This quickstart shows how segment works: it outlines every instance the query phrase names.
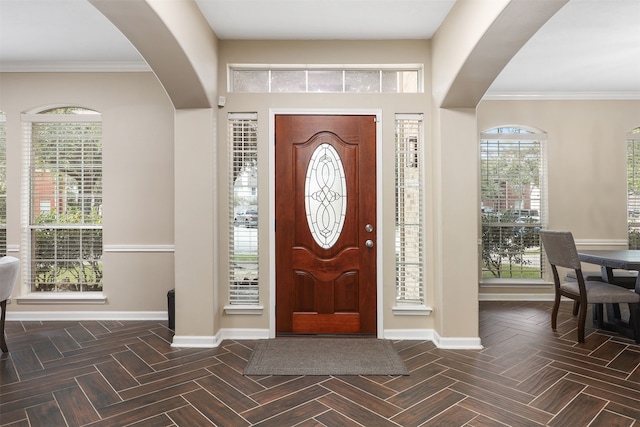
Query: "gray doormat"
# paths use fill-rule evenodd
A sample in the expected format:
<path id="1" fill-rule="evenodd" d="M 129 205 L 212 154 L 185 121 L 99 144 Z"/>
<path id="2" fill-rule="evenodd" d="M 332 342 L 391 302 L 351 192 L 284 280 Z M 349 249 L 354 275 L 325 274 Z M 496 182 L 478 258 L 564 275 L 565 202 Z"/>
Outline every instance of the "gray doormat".
<path id="1" fill-rule="evenodd" d="M 253 352 L 244 371 L 244 375 L 406 375 L 410 374 L 389 340 L 360 338 L 278 338 L 267 340 L 259 340 Z"/>

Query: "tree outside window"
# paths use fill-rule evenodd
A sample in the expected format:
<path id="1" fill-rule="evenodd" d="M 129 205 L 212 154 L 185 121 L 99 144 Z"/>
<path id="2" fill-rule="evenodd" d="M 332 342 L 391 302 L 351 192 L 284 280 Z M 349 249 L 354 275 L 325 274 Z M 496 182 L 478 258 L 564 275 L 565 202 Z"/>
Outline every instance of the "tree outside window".
<path id="1" fill-rule="evenodd" d="M 502 127 L 483 132 L 481 142 L 481 191 L 482 241 L 482 278 L 517 279 L 540 279 L 542 275 L 542 257 L 538 233 L 543 224 L 542 217 L 544 210 L 544 181 L 542 147 L 544 135 L 519 127 Z"/>
<path id="2" fill-rule="evenodd" d="M 629 249 L 640 250 L 640 127 L 637 127 L 627 134 L 627 195 L 628 241 Z"/>
<path id="3" fill-rule="evenodd" d="M 28 124 L 30 137 L 29 168 L 29 190 L 30 198 L 28 254 L 30 261 L 29 279 L 32 291 L 101 291 L 103 282 L 102 255 L 103 251 L 102 230 L 102 133 L 100 117 L 96 112 L 81 108 L 70 107 L 49 110 L 36 115 Z"/>

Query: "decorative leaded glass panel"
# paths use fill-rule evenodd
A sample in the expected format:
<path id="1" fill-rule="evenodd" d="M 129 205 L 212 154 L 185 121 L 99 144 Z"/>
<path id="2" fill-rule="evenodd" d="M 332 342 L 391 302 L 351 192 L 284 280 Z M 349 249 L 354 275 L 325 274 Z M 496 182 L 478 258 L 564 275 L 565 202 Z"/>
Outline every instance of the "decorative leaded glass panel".
<path id="1" fill-rule="evenodd" d="M 322 143 L 313 153 L 307 170 L 305 182 L 305 209 L 309 228 L 316 243 L 324 249 L 329 249 L 335 244 L 339 237 L 344 224 L 347 202 L 346 180 L 342 161 L 337 151 L 330 144 Z"/>

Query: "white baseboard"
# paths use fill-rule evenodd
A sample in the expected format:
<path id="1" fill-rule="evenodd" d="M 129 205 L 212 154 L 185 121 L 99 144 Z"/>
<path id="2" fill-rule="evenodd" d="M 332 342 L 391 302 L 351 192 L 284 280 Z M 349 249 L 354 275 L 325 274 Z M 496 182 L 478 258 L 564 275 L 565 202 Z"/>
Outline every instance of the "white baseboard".
<path id="1" fill-rule="evenodd" d="M 221 330 L 214 336 L 179 336 L 177 335 L 173 337 L 172 347 L 187 347 L 210 348 L 214 348 L 219 346 L 225 339 L 239 340 L 269 339 L 269 329 L 234 329 L 226 328 Z"/>
<path id="2" fill-rule="evenodd" d="M 168 313 L 164 311 L 135 312 L 125 311 L 7 311 L 6 320 L 9 321 L 64 321 L 115 320 L 126 321 L 147 320 L 168 321 Z"/>
<path id="3" fill-rule="evenodd" d="M 175 335 L 172 342 L 171 347 L 181 347 L 204 348 L 213 348 L 218 347 L 221 341 L 218 336 L 181 336 Z"/>
<path id="4" fill-rule="evenodd" d="M 225 328 L 220 330 L 219 335 L 221 336 L 221 340 L 231 339 L 232 340 L 245 340 L 266 339 L 270 339 L 269 333 L 269 329 L 244 329 L 240 328 L 236 329 L 232 328 Z"/>
<path id="5" fill-rule="evenodd" d="M 465 350 L 474 349 L 483 349 L 480 338 L 478 337 L 440 337 L 438 333 L 434 330 L 434 338 L 433 342 L 438 348 L 447 349 Z"/>
<path id="6" fill-rule="evenodd" d="M 433 342 L 438 348 L 449 349 L 483 349 L 479 337 L 442 337 L 435 331 L 431 329 L 416 330 L 408 329 L 393 329 L 384 331 L 384 339 L 401 340 L 428 340 Z"/>
<path id="7" fill-rule="evenodd" d="M 433 341 L 434 333 L 433 329 L 385 329 L 383 332 L 383 338 L 391 340 L 426 340 Z"/>
<path id="8" fill-rule="evenodd" d="M 428 329 L 417 330 L 405 329 L 392 329 L 384 331 L 384 338 L 394 340 L 424 340 L 433 341 L 437 347 L 445 349 L 482 349 L 480 342 L 480 338 L 454 337 L 440 337 L 435 331 Z M 269 329 L 223 329 L 215 336 L 174 336 L 172 347 L 218 347 L 222 341 L 227 339 L 242 340 L 269 339 Z"/>

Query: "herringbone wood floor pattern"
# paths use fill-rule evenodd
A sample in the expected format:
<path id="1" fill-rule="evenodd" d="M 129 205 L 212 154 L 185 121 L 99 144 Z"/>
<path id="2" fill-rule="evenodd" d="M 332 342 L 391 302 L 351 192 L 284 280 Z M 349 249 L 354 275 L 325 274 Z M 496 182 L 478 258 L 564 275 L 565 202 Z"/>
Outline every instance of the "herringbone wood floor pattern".
<path id="1" fill-rule="evenodd" d="M 586 343 L 578 346 L 570 304 L 563 305 L 557 333 L 550 330 L 550 302 L 482 302 L 480 318 L 483 350 L 443 350 L 426 341 L 399 341 L 394 344 L 411 372 L 409 376 L 246 377 L 241 374 L 256 341 L 225 341 L 217 349 L 179 349 L 170 347 L 172 332 L 159 322 L 7 322 L 9 353 L 0 356 L 0 425 L 5 426 L 248 426 L 500 426 L 640 426 L 640 347 L 631 340 L 589 328 Z"/>

